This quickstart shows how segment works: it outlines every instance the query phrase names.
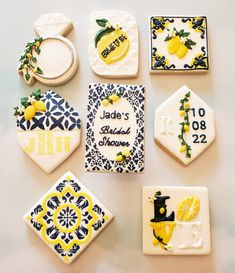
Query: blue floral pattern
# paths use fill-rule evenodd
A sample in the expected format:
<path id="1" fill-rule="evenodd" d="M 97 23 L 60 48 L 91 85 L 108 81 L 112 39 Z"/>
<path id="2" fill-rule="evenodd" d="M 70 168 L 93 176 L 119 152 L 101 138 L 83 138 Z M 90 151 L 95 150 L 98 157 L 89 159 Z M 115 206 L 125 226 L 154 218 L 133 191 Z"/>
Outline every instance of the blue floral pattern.
<path id="1" fill-rule="evenodd" d="M 85 167 L 87 171 L 104 171 L 125 173 L 134 172 L 142 172 L 144 169 L 144 122 L 145 104 L 145 100 L 144 87 L 140 85 L 130 85 L 108 84 L 101 84 L 95 83 L 89 85 L 88 110 L 86 130 L 86 156 Z M 95 142 L 94 133 L 94 122 L 97 111 L 101 104 L 103 98 L 111 95 L 118 93 L 130 103 L 134 110 L 136 118 L 137 129 L 135 142 L 133 147 L 131 149 L 131 157 L 122 162 L 117 162 L 113 160 L 109 160 L 100 153 Z"/>
<path id="2" fill-rule="evenodd" d="M 78 112 L 66 101 L 63 98 L 53 91 L 49 90 L 43 94 L 41 99 L 46 106 L 46 112 L 37 112 L 31 121 L 26 121 L 23 116 L 19 116 L 16 121 L 18 129 L 25 131 L 38 129 L 45 130 L 51 130 L 55 129 L 66 130 L 81 129 L 81 121 Z"/>
<path id="3" fill-rule="evenodd" d="M 98 233 L 111 219 L 111 215 L 94 196 L 88 192 L 72 173 L 67 173 L 60 179 L 30 211 L 26 214 L 25 219 L 29 225 L 48 245 L 52 246 L 54 251 L 61 257 L 64 262 L 70 263 L 81 251 Z"/>

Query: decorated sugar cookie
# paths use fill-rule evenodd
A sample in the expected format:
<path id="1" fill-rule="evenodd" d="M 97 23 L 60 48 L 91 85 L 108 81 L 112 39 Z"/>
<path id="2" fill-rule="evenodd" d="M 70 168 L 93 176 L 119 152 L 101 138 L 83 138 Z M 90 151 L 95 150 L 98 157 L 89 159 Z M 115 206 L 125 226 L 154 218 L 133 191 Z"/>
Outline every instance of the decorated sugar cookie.
<path id="1" fill-rule="evenodd" d="M 33 92 L 30 96 L 22 98 L 20 105 L 14 108 L 15 112 L 17 127 L 17 138 L 20 145 L 24 152 L 40 167 L 46 172 L 49 173 L 65 160 L 80 144 L 81 124 L 78 112 L 65 100 L 53 91 L 49 90 L 43 94 L 38 90 Z"/>
<path id="2" fill-rule="evenodd" d="M 158 144 L 166 150 L 178 160 L 186 165 L 188 164 L 202 153 L 215 139 L 215 123 L 213 110 L 200 98 L 191 90 L 187 86 L 183 86 L 178 90 L 159 107 L 155 110 L 154 131 L 154 138 L 157 144 Z"/>
<path id="3" fill-rule="evenodd" d="M 24 78 L 27 84 L 32 85 L 34 84 L 36 80 L 47 85 L 55 86 L 60 85 L 68 81 L 76 72 L 78 65 L 78 60 L 75 48 L 71 41 L 63 37 L 73 28 L 72 22 L 60 13 L 54 13 L 52 14 L 47 14 L 43 15 L 35 22 L 34 27 L 35 32 L 37 33 L 39 37 L 27 43 L 19 61 L 18 71 Z"/>
<path id="4" fill-rule="evenodd" d="M 156 255 L 204 255 L 209 254 L 211 250 L 210 241 L 210 224 L 209 211 L 208 190 L 204 187 L 143 187 L 143 251 L 145 254 Z"/>
<path id="5" fill-rule="evenodd" d="M 144 168 L 144 122 L 145 100 L 144 87 L 139 85 L 100 84 L 94 83 L 89 85 L 89 97 L 86 138 L 86 156 L 85 167 L 87 171 L 126 172 L 142 172 Z"/>
<path id="6" fill-rule="evenodd" d="M 122 11 L 107 10 L 103 11 L 95 11 L 90 14 L 89 37 L 89 60 L 92 70 L 97 74 L 104 77 L 121 78 L 128 78 L 137 76 L 138 68 L 138 29 L 136 21 L 133 15 Z"/>
<path id="7" fill-rule="evenodd" d="M 157 16 L 151 16 L 149 20 L 150 36 L 150 72 L 205 72 L 209 70 L 208 46 L 207 25 L 207 19 L 205 16 L 193 17 L 185 17 L 177 16 L 179 17 Z"/>
<path id="8" fill-rule="evenodd" d="M 45 195 L 34 205 L 32 209 L 28 211 L 24 217 L 25 221 L 29 226 L 54 252 L 64 262 L 68 264 L 72 262 L 88 245 L 111 220 L 113 216 L 91 192 L 70 172 L 65 173 Z"/>

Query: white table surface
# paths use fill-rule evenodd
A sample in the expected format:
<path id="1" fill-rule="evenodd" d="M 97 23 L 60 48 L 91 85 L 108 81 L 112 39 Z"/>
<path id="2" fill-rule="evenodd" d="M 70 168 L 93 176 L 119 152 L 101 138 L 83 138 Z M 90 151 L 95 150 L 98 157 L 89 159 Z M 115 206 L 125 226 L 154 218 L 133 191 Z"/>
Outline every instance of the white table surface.
<path id="1" fill-rule="evenodd" d="M 136 272 L 173 273 L 235 273 L 235 203 L 234 199 L 235 125 L 234 55 L 235 34 L 234 13 L 235 5 L 233 0 L 215 1 L 197 0 L 193 1 L 179 0 L 160 1 L 154 0 L 137 1 L 131 0 L 92 0 L 88 1 L 76 0 L 40 0 L 36 1 L 2 0 L 0 10 L 1 41 L 0 62 L 0 90 L 1 94 L 0 105 L 1 160 L 0 165 L 0 272 L 5 273 L 32 273 L 77 272 L 132 273 Z M 117 83 L 146 85 L 147 104 L 146 111 L 146 166 L 144 174 L 108 174 L 86 173 L 84 169 L 84 153 L 85 129 L 82 134 L 82 144 L 63 164 L 50 174 L 45 173 L 22 152 L 16 141 L 15 124 L 12 107 L 16 106 L 21 97 L 30 94 L 32 90 L 40 88 L 44 91 L 48 88 L 36 82 L 33 88 L 26 85 L 16 70 L 18 59 L 27 41 L 35 37 L 32 27 L 33 22 L 43 13 L 62 12 L 74 21 L 75 28 L 68 36 L 76 46 L 81 64 L 76 75 L 69 83 L 54 89 L 78 109 L 81 117 L 83 128 L 85 128 L 88 82 L 113 82 L 94 75 L 89 67 L 87 50 L 88 46 L 88 14 L 95 9 L 117 9 L 129 11 L 135 15 L 139 26 L 140 38 L 140 68 L 138 78 L 131 80 L 112 80 Z M 142 255 L 142 242 L 141 225 L 142 221 L 141 198 L 143 185 L 185 185 L 189 186 L 200 185 L 209 187 L 210 199 L 212 243 L 212 254 L 208 256 L 173 256 L 169 257 Z M 88 248 L 70 265 L 65 265 L 26 225 L 22 220 L 23 215 L 54 183 L 66 170 L 71 170 L 113 213 L 115 218 Z M 183 167 L 153 143 L 153 120 L 155 108 L 183 84 L 187 85 L 215 109 L 217 136 L 216 142 L 188 167 Z M 211 65 L 211 73 L 202 75 L 148 75 L 148 28 L 147 19 L 148 15 L 204 15 L 208 16 Z"/>

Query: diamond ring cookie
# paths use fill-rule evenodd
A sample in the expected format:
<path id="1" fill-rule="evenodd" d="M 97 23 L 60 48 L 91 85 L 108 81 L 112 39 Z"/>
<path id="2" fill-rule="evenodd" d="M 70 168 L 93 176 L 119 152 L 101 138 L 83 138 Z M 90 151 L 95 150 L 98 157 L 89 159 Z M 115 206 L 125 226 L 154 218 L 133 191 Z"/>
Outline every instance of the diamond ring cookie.
<path id="1" fill-rule="evenodd" d="M 213 110 L 200 98 L 191 90 L 186 86 L 184 86 L 179 89 L 160 106 L 155 110 L 154 129 L 154 138 L 156 143 L 160 145 L 163 149 L 167 151 L 176 159 L 185 165 L 187 165 L 200 155 L 215 139 L 215 123 Z"/>
<path id="2" fill-rule="evenodd" d="M 210 224 L 209 209 L 208 190 L 204 187 L 159 187 L 143 187 L 143 250 L 144 254 L 155 255 L 205 255 L 209 254 L 211 250 L 210 239 Z"/>
<path id="3" fill-rule="evenodd" d="M 59 165 L 79 146 L 81 138 L 81 122 L 78 112 L 66 101 L 60 96 L 53 91 L 49 90 L 42 94 L 40 90 L 34 91 L 30 96 L 21 99 L 21 105 L 14 108 L 15 112 L 17 128 L 17 139 L 23 151 L 40 167 L 46 172 L 49 173 Z"/>
<path id="4" fill-rule="evenodd" d="M 129 78 L 136 77 L 138 72 L 139 53 L 138 42 L 138 28 L 134 16 L 126 12 L 114 10 L 102 10 L 100 11 L 94 11 L 90 14 L 89 23 L 89 62 L 93 72 L 103 77 L 120 78 Z"/>
<path id="5" fill-rule="evenodd" d="M 45 195 L 28 211 L 24 217 L 25 221 L 29 226 L 62 260 L 64 262 L 68 264 L 72 262 L 88 245 L 112 219 L 112 215 L 104 206 L 71 172 L 68 172 L 63 175 Z"/>
<path id="6" fill-rule="evenodd" d="M 64 37 L 73 27 L 72 22 L 61 13 L 54 13 L 52 14 L 47 14 L 43 15 L 35 22 L 34 27 L 35 32 L 37 33 L 39 37 L 28 43 L 25 48 L 23 53 L 20 58 L 18 69 L 19 73 L 23 76 L 26 83 L 30 85 L 34 84 L 36 80 L 47 85 L 54 86 L 63 84 L 73 77 L 78 67 L 78 59 L 75 47 L 69 40 Z"/>
<path id="7" fill-rule="evenodd" d="M 138 173 L 144 171 L 144 125 L 145 103 L 145 94 L 144 87 L 140 85 L 98 84 L 100 83 L 94 83 L 89 85 L 88 111 L 86 133 L 86 154 L 85 167 L 87 171 L 124 172 L 128 173 L 133 172 Z"/>
<path id="8" fill-rule="evenodd" d="M 178 72 L 182 73 L 183 72 L 187 73 L 192 72 L 207 72 L 209 68 L 208 47 L 207 18 L 204 16 L 193 17 L 171 16 L 152 16 L 149 18 L 150 40 L 150 61 L 149 59 L 151 73 L 157 73 L 170 72 L 174 73 Z"/>

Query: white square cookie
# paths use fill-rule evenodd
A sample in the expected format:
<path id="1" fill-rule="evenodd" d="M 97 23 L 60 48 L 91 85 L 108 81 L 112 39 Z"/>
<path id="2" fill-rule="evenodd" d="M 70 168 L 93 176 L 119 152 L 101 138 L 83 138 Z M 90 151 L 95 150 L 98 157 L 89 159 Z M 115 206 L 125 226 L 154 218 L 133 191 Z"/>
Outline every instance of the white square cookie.
<path id="1" fill-rule="evenodd" d="M 134 16 L 127 12 L 115 10 L 101 10 L 99 11 L 94 11 L 90 14 L 89 23 L 89 49 L 88 53 L 89 57 L 89 62 L 93 72 L 100 76 L 112 78 L 132 78 L 137 76 L 139 59 L 138 30 L 137 24 Z"/>
<path id="2" fill-rule="evenodd" d="M 191 90 L 186 86 L 182 86 L 178 90 L 156 109 L 154 123 L 154 138 L 156 143 L 160 145 L 163 149 L 167 151 L 177 160 L 185 165 L 187 165 L 200 155 L 215 139 L 215 123 L 213 110 L 200 98 Z"/>
<path id="3" fill-rule="evenodd" d="M 147 187 L 143 187 L 143 253 L 151 255 L 205 255 L 209 254 L 211 250 L 210 235 L 210 222 L 209 209 L 208 190 L 204 187 L 179 187 L 157 186 L 149 186 Z"/>
<path id="4" fill-rule="evenodd" d="M 88 245 L 111 220 L 113 216 L 104 206 L 71 172 L 68 172 L 63 175 L 45 195 L 28 211 L 24 217 L 25 221 L 29 226 L 53 251 L 59 257 L 66 263 L 71 263 Z"/>
<path id="5" fill-rule="evenodd" d="M 145 110 L 145 91 L 143 86 L 139 85 L 102 84 L 96 83 L 89 84 L 88 111 L 86 133 L 86 152 L 85 167 L 87 171 L 96 171 L 128 173 L 133 172 L 138 173 L 144 171 L 144 132 Z"/>
<path id="6" fill-rule="evenodd" d="M 204 16 L 199 16 L 195 17 L 191 16 L 151 16 L 149 19 L 149 37 L 150 41 L 149 52 L 149 57 L 150 73 L 156 73 L 171 72 L 175 73 L 177 72 L 181 73 L 183 72 L 187 73 L 192 72 L 207 72 L 209 69 L 208 44 L 207 23 L 207 18 Z"/>

